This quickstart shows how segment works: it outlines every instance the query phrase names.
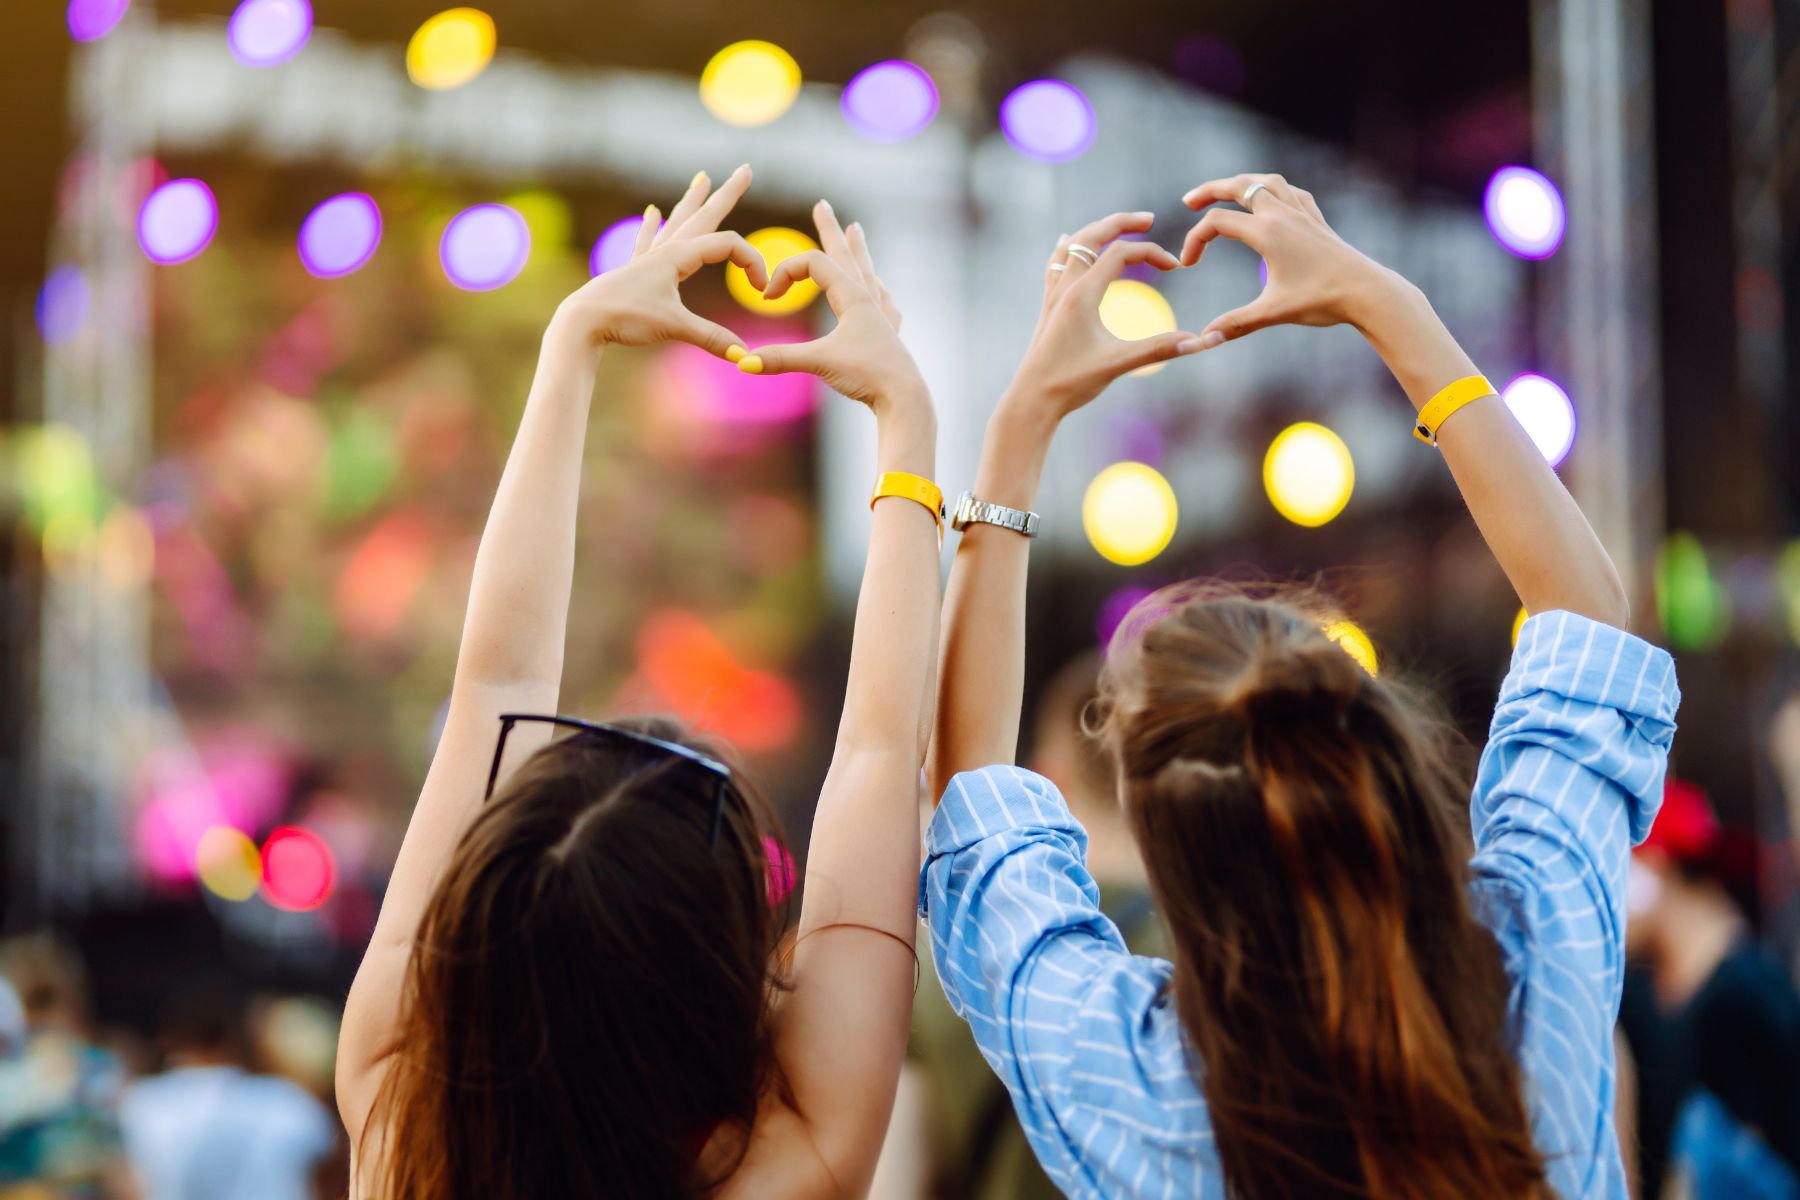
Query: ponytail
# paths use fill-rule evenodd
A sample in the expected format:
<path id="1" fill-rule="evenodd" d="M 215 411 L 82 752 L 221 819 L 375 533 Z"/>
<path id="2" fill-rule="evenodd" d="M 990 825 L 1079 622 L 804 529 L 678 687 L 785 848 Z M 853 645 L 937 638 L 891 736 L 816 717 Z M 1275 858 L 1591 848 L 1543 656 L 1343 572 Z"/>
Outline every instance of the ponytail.
<path id="1" fill-rule="evenodd" d="M 1289 1195 L 1513 1200 L 1547 1194 L 1542 1158 L 1534 1147 L 1507 1025 L 1507 984 L 1495 941 L 1470 913 L 1466 893 L 1469 841 L 1460 788 L 1441 727 L 1387 681 L 1377 681 L 1320 632 L 1321 623 L 1290 603 L 1191 593 L 1157 600 L 1162 613 L 1115 647 L 1102 684 L 1103 734 L 1120 764 L 1126 809 L 1176 949 L 1174 999 L 1193 1048 L 1230 1194 L 1250 1200 Z"/>

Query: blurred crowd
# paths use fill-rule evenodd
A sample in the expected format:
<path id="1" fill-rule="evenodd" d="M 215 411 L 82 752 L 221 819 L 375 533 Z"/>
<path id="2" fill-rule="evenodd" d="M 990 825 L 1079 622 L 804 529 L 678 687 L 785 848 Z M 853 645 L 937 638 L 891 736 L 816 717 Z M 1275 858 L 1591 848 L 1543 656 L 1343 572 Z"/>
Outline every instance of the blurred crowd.
<path id="1" fill-rule="evenodd" d="M 345 1195 L 349 1152 L 330 1099 L 337 1007 L 319 998 L 252 994 L 230 976 L 197 974 L 169 990 L 153 1037 L 92 1021 L 87 967 L 66 943 L 38 934 L 0 946 L 0 1200 L 298 1200 Z M 1750 1199 L 1800 1197 L 1800 961 L 1777 950 L 1776 911 L 1789 902 L 1768 881 L 1791 877 L 1800 849 L 1725 826 L 1700 783 L 1672 777 L 1656 827 L 1629 865 L 1627 945 L 1632 966 L 1620 1017 L 1617 1117 L 1636 1196 Z M 920 982 L 909 1061 L 874 1195 L 880 1200 L 932 1197 L 1019 1200 L 1057 1195 L 1031 1153 L 1003 1090 L 931 977 L 928 959 Z M 1136 953 L 1161 954 L 1162 936 L 1136 850 L 1113 803 L 1109 770 L 1081 726 L 1100 663 L 1090 651 L 1067 663 L 1039 689 L 1028 762 L 1061 787 L 1091 836 L 1091 863 L 1107 909 Z M 1800 697 L 1777 712 L 1766 740 L 1789 807 L 1789 828 L 1800 829 Z"/>
<path id="2" fill-rule="evenodd" d="M 201 974 L 186 979 L 167 996 L 153 1039 L 123 1028 L 102 1027 L 93 1020 L 87 968 L 70 946 L 48 935 L 33 935 L 0 944 L 0 1196 L 8 1200 L 201 1200 L 305 1200 L 346 1194 L 348 1151 L 330 1097 L 336 1034 L 336 1006 L 312 997 L 250 995 L 230 976 Z"/>

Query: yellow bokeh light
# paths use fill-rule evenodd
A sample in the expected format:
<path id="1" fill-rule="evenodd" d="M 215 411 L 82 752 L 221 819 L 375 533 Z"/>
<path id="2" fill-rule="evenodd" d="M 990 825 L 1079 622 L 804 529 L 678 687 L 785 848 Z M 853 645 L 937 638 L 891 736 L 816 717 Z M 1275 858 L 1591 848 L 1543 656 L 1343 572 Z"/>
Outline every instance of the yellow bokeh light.
<path id="1" fill-rule="evenodd" d="M 261 883 L 262 865 L 260 853 L 254 842 L 242 832 L 230 826 L 214 825 L 203 833 L 197 845 L 195 866 L 197 877 L 206 888 L 227 901 L 245 901 L 255 895 Z"/>
<path id="2" fill-rule="evenodd" d="M 1271 444 L 1264 461 L 1264 484 L 1272 504 L 1283 517 L 1301 526 L 1314 527 L 1326 524 L 1341 512 L 1350 499 L 1354 482 L 1354 464 L 1347 446 L 1333 431 L 1317 423 L 1301 422 L 1284 429 Z"/>
<path id="3" fill-rule="evenodd" d="M 816 298 L 820 289 L 810 279 L 797 282 L 779 299 L 769 300 L 751 283 L 747 274 L 742 268 L 732 263 L 727 270 L 727 288 L 732 297 L 745 308 L 756 313 L 770 315 L 785 315 L 801 311 Z M 784 227 L 768 227 L 749 234 L 746 239 L 763 258 L 771 274 L 779 263 L 792 256 L 818 248 L 814 240 L 800 231 Z"/>
<path id="4" fill-rule="evenodd" d="M 803 79 L 798 64 L 786 50 L 767 41 L 751 40 L 730 44 L 712 57 L 700 77 L 700 98 L 709 111 L 722 121 L 741 128 L 766 125 L 784 115 L 796 100 Z"/>
<path id="5" fill-rule="evenodd" d="M 122 505 L 113 510 L 102 523 L 98 533 L 96 549 L 101 578 L 113 589 L 123 592 L 144 586 L 150 580 L 155 558 L 155 532 L 144 516 L 134 508 Z"/>
<path id="6" fill-rule="evenodd" d="M 1516 648 L 1523 626 L 1530 615 L 1522 605 L 1516 615 L 1511 628 L 1511 644 Z"/>
<path id="7" fill-rule="evenodd" d="M 55 510 L 45 522 L 42 533 L 42 551 L 46 568 L 52 575 L 69 576 L 85 568 L 96 543 L 96 529 L 94 521 L 84 509 L 69 507 Z"/>
<path id="8" fill-rule="evenodd" d="M 1339 619 L 1328 624 L 1324 630 L 1326 636 L 1340 647 L 1370 675 L 1375 677 L 1379 672 L 1379 660 L 1372 640 L 1362 628 L 1348 619 Z"/>
<path id="9" fill-rule="evenodd" d="M 446 90 L 465 85 L 483 72 L 492 60 L 497 42 L 495 22 L 488 14 L 478 9 L 463 7 L 441 12 L 425 21 L 414 34 L 407 47 L 406 64 L 409 76 L 417 86 L 432 90 Z"/>
<path id="10" fill-rule="evenodd" d="M 1136 280 L 1120 279 L 1109 284 L 1099 306 L 1099 316 L 1104 326 L 1113 336 L 1126 341 L 1135 341 L 1174 331 L 1177 327 L 1175 313 L 1166 298 L 1154 287 Z M 1132 372 L 1133 376 L 1146 376 L 1162 370 L 1166 363 L 1151 363 Z"/>
<path id="11" fill-rule="evenodd" d="M 1120 462 L 1097 474 L 1085 493 L 1082 512 L 1084 528 L 1093 546 L 1106 560 L 1129 567 L 1152 560 L 1170 544 L 1176 530 L 1179 512 L 1175 493 L 1165 478 L 1150 466 L 1135 462 Z"/>

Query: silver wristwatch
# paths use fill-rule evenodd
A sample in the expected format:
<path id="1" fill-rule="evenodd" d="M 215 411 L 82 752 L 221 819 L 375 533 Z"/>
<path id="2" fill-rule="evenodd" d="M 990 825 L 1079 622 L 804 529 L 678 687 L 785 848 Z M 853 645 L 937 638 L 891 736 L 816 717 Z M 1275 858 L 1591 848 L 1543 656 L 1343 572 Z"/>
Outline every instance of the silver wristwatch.
<path id="1" fill-rule="evenodd" d="M 1037 513 L 1015 509 L 978 500 L 968 491 L 959 497 L 950 517 L 951 528 L 961 533 L 970 523 L 985 523 L 1005 528 L 1029 538 L 1035 538 L 1038 534 L 1040 519 Z"/>

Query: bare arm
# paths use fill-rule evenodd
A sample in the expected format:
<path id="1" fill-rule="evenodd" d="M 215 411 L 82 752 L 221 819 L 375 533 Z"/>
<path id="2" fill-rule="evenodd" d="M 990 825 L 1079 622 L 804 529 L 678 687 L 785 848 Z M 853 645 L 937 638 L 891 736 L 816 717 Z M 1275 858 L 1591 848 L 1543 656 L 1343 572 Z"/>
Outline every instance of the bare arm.
<path id="1" fill-rule="evenodd" d="M 1185 198 L 1197 209 L 1222 200 L 1239 201 L 1259 181 L 1265 188 L 1252 198 L 1252 212 L 1214 209 L 1190 233 L 1184 258 L 1194 264 L 1209 242 L 1220 235 L 1240 240 L 1262 254 L 1269 267 L 1269 283 L 1257 300 L 1214 321 L 1205 332 L 1220 341 L 1275 324 L 1354 324 L 1382 357 L 1416 409 L 1423 407 L 1444 385 L 1479 372 L 1415 286 L 1351 248 L 1330 229 L 1312 195 L 1275 175 L 1241 175 L 1200 185 Z M 1465 407 L 1442 423 L 1438 446 L 1478 526 L 1528 612 L 1563 609 L 1623 628 L 1629 621 L 1629 605 L 1615 567 L 1573 499 L 1498 396 L 1488 396 Z"/>
<path id="2" fill-rule="evenodd" d="M 816 809 L 789 996 L 777 1017 L 777 1054 L 805 1132 L 842 1194 L 858 1194 L 869 1186 L 888 1122 L 910 1024 L 918 858 L 917 791 L 935 644 L 939 585 L 937 524 L 923 505 L 894 497 L 874 504 L 866 567 L 857 604 L 844 707 L 832 762 Z M 871 408 L 878 426 L 876 473 L 901 470 L 932 479 L 935 463 L 936 416 L 920 375 L 897 337 L 898 315 L 887 300 L 858 227 L 842 230 L 828 204 L 815 210 L 822 250 L 780 263 L 768 290 L 778 296 L 793 279 L 810 277 L 822 287 L 839 324 L 829 335 L 803 346 L 768 346 L 739 366 L 751 370 L 812 372 Z M 768 1194 L 753 1161 L 732 1185 L 746 1195 Z"/>
<path id="3" fill-rule="evenodd" d="M 600 357 L 607 343 L 642 344 L 673 339 L 690 340 L 723 355 L 731 334 L 682 308 L 676 285 L 704 264 L 730 258 L 760 277 L 761 258 L 736 234 L 712 232 L 750 182 L 743 169 L 710 199 L 701 176 L 663 226 L 648 220 L 633 263 L 592 282 L 565 301 L 547 328 L 532 389 L 478 549 L 445 727 L 403 841 L 374 933 L 346 1003 L 337 1067 L 339 1105 L 354 1145 L 370 1112 L 397 1019 L 407 964 L 422 915 L 460 837 L 480 808 L 502 711 L 554 712 L 557 707 L 572 579 L 576 513 L 588 410 Z M 520 728 L 527 741 L 507 747 L 509 764 L 523 761 L 547 735 Z"/>
<path id="4" fill-rule="evenodd" d="M 1099 321 L 1098 305 L 1107 287 L 1127 265 L 1146 262 L 1164 270 L 1176 267 L 1175 259 L 1149 242 L 1115 241 L 1093 266 L 1066 251 L 1071 242 L 1099 251 L 1122 234 L 1149 229 L 1150 213 L 1110 215 L 1060 242 L 1047 275 L 1044 305 L 1037 329 L 1017 375 L 989 421 L 973 491 L 979 500 L 1025 510 L 1034 508 L 1046 457 L 1059 422 L 1128 370 L 1199 350 L 1199 338 L 1179 332 L 1133 342 L 1116 340 Z M 944 603 L 944 628 L 935 729 L 928 764 L 929 785 L 934 803 L 957 772 L 1010 761 L 1016 757 L 1024 684 L 1026 587 L 1030 540 L 992 525 L 972 524 L 961 534 Z"/>

